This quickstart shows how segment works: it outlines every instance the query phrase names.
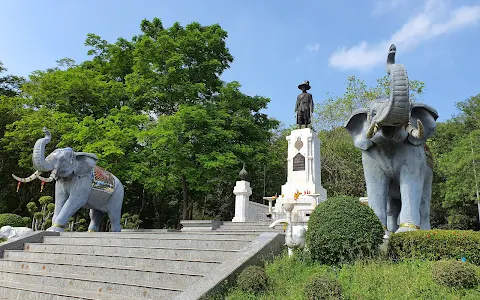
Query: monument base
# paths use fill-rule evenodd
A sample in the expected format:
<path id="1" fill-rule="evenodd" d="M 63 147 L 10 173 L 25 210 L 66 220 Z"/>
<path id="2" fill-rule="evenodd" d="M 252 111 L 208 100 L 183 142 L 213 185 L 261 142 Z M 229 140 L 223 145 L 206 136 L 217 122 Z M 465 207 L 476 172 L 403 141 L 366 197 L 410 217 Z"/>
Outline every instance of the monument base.
<path id="1" fill-rule="evenodd" d="M 316 132 L 309 128 L 295 129 L 287 136 L 288 146 L 288 174 L 287 181 L 282 187 L 282 195 L 276 200 L 275 209 L 276 215 L 284 215 L 283 202 L 287 199 L 293 199 L 296 192 L 301 194 L 296 201 L 297 202 L 292 213 L 292 220 L 298 222 L 304 222 L 308 221 L 310 213 L 314 210 L 318 203 L 324 201 L 327 197 L 327 193 L 321 184 L 320 141 Z"/>

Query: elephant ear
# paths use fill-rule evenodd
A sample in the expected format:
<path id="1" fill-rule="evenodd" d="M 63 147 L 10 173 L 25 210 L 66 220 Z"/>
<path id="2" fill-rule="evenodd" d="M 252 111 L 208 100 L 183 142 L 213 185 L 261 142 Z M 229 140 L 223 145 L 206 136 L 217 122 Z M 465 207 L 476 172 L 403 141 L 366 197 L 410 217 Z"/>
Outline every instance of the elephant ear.
<path id="1" fill-rule="evenodd" d="M 356 147 L 362 150 L 367 150 L 374 144 L 371 140 L 366 137 L 366 133 L 368 129 L 369 125 L 367 119 L 368 109 L 362 108 L 354 111 L 350 117 L 346 122 L 344 126 L 352 138 Z"/>
<path id="2" fill-rule="evenodd" d="M 416 145 L 420 145 L 425 143 L 427 139 L 431 137 L 435 131 L 436 127 L 436 121 L 438 117 L 437 111 L 432 107 L 428 105 L 421 103 L 413 103 L 412 106 L 410 121 L 412 125 L 417 125 L 417 120 L 421 121 L 424 127 L 424 136 L 422 139 L 418 139 L 410 135 L 408 136 L 408 140 L 411 144 Z"/>
<path id="3" fill-rule="evenodd" d="M 95 167 L 97 160 L 98 162 L 98 158 L 95 154 L 83 152 L 75 152 L 75 156 L 78 164 L 77 170 L 75 173 L 80 175 L 81 174 L 85 174 L 91 171 L 92 168 Z"/>

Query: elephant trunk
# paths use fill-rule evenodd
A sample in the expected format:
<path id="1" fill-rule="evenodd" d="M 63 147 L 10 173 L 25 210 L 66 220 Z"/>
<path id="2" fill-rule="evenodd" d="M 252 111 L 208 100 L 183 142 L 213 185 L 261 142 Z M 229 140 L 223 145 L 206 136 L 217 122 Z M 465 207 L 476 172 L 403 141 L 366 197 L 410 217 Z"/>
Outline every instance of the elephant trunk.
<path id="1" fill-rule="evenodd" d="M 54 166 L 51 162 L 45 160 L 45 147 L 51 140 L 51 135 L 47 128 L 43 127 L 43 132 L 45 133 L 45 137 L 37 140 L 34 146 L 32 159 L 34 168 L 39 171 L 49 171 L 53 170 Z"/>
<path id="2" fill-rule="evenodd" d="M 386 126 L 405 126 L 409 123 L 410 113 L 409 82 L 405 66 L 402 64 L 396 64 L 395 61 L 396 47 L 392 44 L 389 50 L 387 61 L 387 73 L 391 76 L 390 85 L 390 96 L 381 110 L 377 112 L 375 120 L 379 127 Z"/>

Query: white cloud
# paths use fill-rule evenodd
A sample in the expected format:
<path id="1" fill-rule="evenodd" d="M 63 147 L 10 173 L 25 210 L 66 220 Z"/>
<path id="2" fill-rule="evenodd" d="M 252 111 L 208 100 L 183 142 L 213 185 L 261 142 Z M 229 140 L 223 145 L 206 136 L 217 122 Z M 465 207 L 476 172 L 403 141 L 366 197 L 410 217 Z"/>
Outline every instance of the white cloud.
<path id="1" fill-rule="evenodd" d="M 307 48 L 308 51 L 311 52 L 315 52 L 319 51 L 320 47 L 320 44 L 317 43 L 313 45 L 308 45 Z"/>
<path id="2" fill-rule="evenodd" d="M 401 7 L 405 5 L 407 1 L 408 0 L 375 0 L 374 4 L 374 8 L 372 14 L 375 15 L 385 14 L 386 13 Z"/>
<path id="3" fill-rule="evenodd" d="M 409 20 L 388 39 L 373 44 L 363 41 L 350 48 L 342 47 L 336 50 L 329 58 L 329 65 L 333 67 L 345 70 L 349 69 L 368 70 L 377 65 L 385 62 L 388 49 L 393 42 L 402 53 L 414 50 L 423 41 L 443 35 L 476 24 L 480 18 L 480 5 L 464 6 L 450 10 L 444 0 L 427 0 L 423 10 Z"/>

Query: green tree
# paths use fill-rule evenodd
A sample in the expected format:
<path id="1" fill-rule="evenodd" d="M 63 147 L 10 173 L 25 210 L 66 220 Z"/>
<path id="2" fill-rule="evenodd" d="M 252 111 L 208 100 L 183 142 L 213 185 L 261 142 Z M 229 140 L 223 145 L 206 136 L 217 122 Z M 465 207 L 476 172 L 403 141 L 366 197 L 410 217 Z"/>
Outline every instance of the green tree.
<path id="1" fill-rule="evenodd" d="M 479 183 L 479 174 L 478 161 L 480 161 L 480 154 L 477 149 L 480 141 L 480 109 L 480 94 L 458 103 L 457 107 L 461 110 L 460 114 L 452 120 L 444 123 L 440 123 L 435 134 L 430 143 L 433 153 L 438 157 L 435 171 L 436 175 L 432 200 L 432 211 L 439 210 L 444 224 L 448 223 L 449 228 L 467 229 L 480 228 L 477 192 L 477 187 Z"/>
<path id="2" fill-rule="evenodd" d="M 142 35 L 137 38 L 135 43 L 133 72 L 126 76 L 127 91 L 133 101 L 131 105 L 135 110 L 154 111 L 157 115 L 170 114 L 176 111 L 180 104 L 196 104 L 207 103 L 214 94 L 219 91 L 222 84 L 219 76 L 228 68 L 233 59 L 226 45 L 227 32 L 222 29 L 218 24 L 207 26 L 194 22 L 182 27 L 178 22 L 173 24 L 171 28 L 165 29 L 159 18 L 155 18 L 151 21 L 143 20 L 141 24 Z"/>

